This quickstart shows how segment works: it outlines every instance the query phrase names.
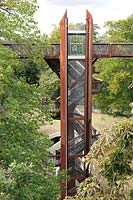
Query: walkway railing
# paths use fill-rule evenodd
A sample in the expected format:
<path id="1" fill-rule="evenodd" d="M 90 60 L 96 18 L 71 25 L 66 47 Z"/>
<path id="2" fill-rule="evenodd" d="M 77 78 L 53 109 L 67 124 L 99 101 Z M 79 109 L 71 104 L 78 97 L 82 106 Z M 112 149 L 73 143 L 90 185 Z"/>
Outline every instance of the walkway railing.
<path id="1" fill-rule="evenodd" d="M 120 43 L 114 44 L 116 43 L 112 44 L 114 43 L 110 44 L 94 44 L 93 47 L 93 57 L 97 58 L 102 57 L 132 57 L 133 55 L 133 43 Z"/>
<path id="2" fill-rule="evenodd" d="M 111 57 L 133 57 L 133 43 L 112 43 L 110 44 L 93 44 L 93 56 L 94 58 Z M 51 47 L 45 48 L 44 51 L 44 55 L 47 56 L 59 56 L 60 51 L 59 47 L 61 46 L 58 44 L 52 44 Z"/>
<path id="3" fill-rule="evenodd" d="M 120 57 L 133 57 L 133 43 L 114 43 L 106 44 L 102 43 L 104 44 L 93 44 L 93 58 L 97 58 Z M 48 46 L 46 45 L 43 49 L 45 59 L 46 58 L 57 57 L 59 58 L 60 52 L 60 44 L 53 44 Z M 12 49 L 14 51 L 20 56 L 23 55 L 27 55 L 27 52 L 31 50 L 31 47 L 29 48 L 23 44 L 2 44 L 5 46 Z M 33 47 L 34 49 L 34 44 Z"/>

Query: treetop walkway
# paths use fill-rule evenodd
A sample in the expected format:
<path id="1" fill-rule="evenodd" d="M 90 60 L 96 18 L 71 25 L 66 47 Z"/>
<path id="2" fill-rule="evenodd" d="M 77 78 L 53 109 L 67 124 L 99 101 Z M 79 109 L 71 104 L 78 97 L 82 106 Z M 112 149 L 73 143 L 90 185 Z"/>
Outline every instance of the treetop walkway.
<path id="1" fill-rule="evenodd" d="M 133 43 L 112 43 L 108 44 L 100 43 L 99 44 L 97 43 L 95 44 L 94 42 L 93 47 L 93 58 L 102 58 L 119 57 L 133 57 Z M 52 44 L 50 48 L 44 48 L 44 54 L 45 58 L 59 58 L 60 52 L 60 44 Z"/>
<path id="2" fill-rule="evenodd" d="M 110 44 L 104 43 L 94 43 L 93 46 L 93 62 L 100 58 L 122 57 L 133 57 L 133 43 L 108 43 Z M 54 72 L 59 76 L 60 68 L 60 44 L 52 44 L 47 46 L 45 46 L 42 50 L 44 54 L 44 58 Z M 16 52 L 19 57 L 23 59 L 26 59 L 28 54 L 30 53 L 31 47 L 30 48 L 29 47 L 23 44 L 11 43 L 4 43 L 6 44 L 1 44 L 11 49 L 15 52 Z M 82 59 L 84 60 L 85 55 L 81 54 L 78 59 L 82 60 Z M 34 48 L 34 44 L 33 46 L 32 48 Z M 77 58 L 76 56 L 75 58 Z"/>
<path id="3" fill-rule="evenodd" d="M 110 44 L 104 43 L 94 43 L 93 46 L 93 55 L 92 53 L 93 59 L 93 64 L 97 59 L 102 58 L 121 57 L 133 57 L 133 43 L 108 43 Z M 57 74 L 58 78 L 60 75 L 60 44 L 52 44 L 47 46 L 45 46 L 42 50 L 44 54 L 44 58 L 53 71 Z M 27 45 L 22 44 L 8 43 L 3 44 L 3 45 L 11 49 L 15 52 L 16 52 L 19 57 L 23 59 L 27 58 L 27 56 L 29 53 L 31 49 L 31 47 L 29 49 Z M 78 59 L 83 60 L 84 60 L 85 55 L 82 53 L 78 56 Z M 34 48 L 34 44 L 33 46 L 32 48 Z M 75 57 L 76 60 L 77 58 L 77 57 Z M 74 57 L 72 58 L 74 59 Z"/>
<path id="4" fill-rule="evenodd" d="M 118 57 L 133 57 L 133 43 L 98 43 L 94 43 L 93 46 L 93 58 L 101 58 Z M 42 50 L 44 53 L 44 58 L 50 58 L 48 59 L 55 58 L 59 58 L 60 54 L 60 44 L 52 44 L 47 46 L 45 46 Z M 27 46 L 23 44 L 13 43 L 4 43 L 6 44 L 1 44 L 7 47 L 12 49 L 15 52 L 21 57 L 26 57 L 26 53 L 30 51 L 30 50 Z M 34 44 L 33 47 L 34 49 Z"/>

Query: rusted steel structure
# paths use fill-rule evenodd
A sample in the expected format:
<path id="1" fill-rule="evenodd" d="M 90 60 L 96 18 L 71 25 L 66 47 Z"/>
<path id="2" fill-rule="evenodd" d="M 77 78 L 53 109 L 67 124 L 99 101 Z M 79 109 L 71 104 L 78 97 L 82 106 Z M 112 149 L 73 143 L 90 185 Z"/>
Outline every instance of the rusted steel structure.
<path id="1" fill-rule="evenodd" d="M 71 195 L 75 194 L 77 185 L 83 180 L 87 177 L 88 173 L 85 165 L 82 161 L 83 158 L 89 151 L 92 140 L 91 116 L 92 112 L 92 31 L 93 27 L 92 22 L 92 18 L 91 14 L 87 10 L 86 15 L 86 30 L 77 32 L 73 31 L 69 32 L 68 27 L 68 22 L 67 13 L 62 17 L 60 24 L 60 81 L 61 85 L 60 90 L 61 90 L 60 94 L 61 122 L 61 170 L 65 170 L 70 177 L 69 182 L 67 179 L 63 180 L 62 184 L 65 188 L 65 191 L 61 194 L 61 199 L 64 199 L 66 195 Z"/>
<path id="2" fill-rule="evenodd" d="M 60 87 L 60 94 L 61 98 L 60 102 L 61 118 L 61 155 L 61 170 L 62 170 L 66 171 L 67 161 L 67 27 L 68 21 L 67 16 L 67 12 L 66 12 L 61 20 L 60 25 Z M 61 195 L 61 198 L 64 199 L 66 195 L 67 182 L 67 177 L 62 181 L 61 185 L 64 191 Z"/>
<path id="3" fill-rule="evenodd" d="M 92 93 L 96 93 L 100 92 L 102 80 L 96 80 L 92 75 L 92 65 L 100 58 L 123 57 L 133 57 L 133 43 L 126 43 L 104 44 L 92 44 L 92 32 L 93 26 L 92 17 L 90 13 L 86 10 L 86 29 L 82 31 L 68 31 L 68 22 L 67 13 L 66 11 L 60 22 L 60 44 L 54 44 L 47 48 L 46 46 L 44 49 L 44 58 L 53 71 L 55 72 L 60 79 L 60 97 L 59 102 L 61 114 L 61 149 L 59 150 L 60 154 L 57 155 L 56 162 L 58 159 L 58 165 L 60 165 L 62 170 L 65 170 L 68 175 L 70 175 L 70 179 L 68 182 L 67 177 L 63 180 L 61 184 L 64 189 L 61 195 L 61 200 L 63 200 L 66 195 L 75 195 L 77 185 L 88 176 L 87 169 L 85 165 L 82 161 L 84 156 L 88 153 L 93 139 L 92 134 L 91 116 L 92 114 Z M 22 44 L 21 45 L 15 44 L 2 44 L 8 47 L 15 51 L 20 57 L 20 58 L 25 59 L 30 50 L 29 48 Z M 99 87 L 96 86 L 99 84 Z"/>
<path id="4" fill-rule="evenodd" d="M 119 57 L 133 57 L 133 43 L 108 43 L 110 44 L 104 43 L 99 43 L 101 44 L 94 43 L 93 45 L 92 52 L 93 58 L 102 58 Z M 60 54 L 60 44 L 51 44 L 51 46 L 45 46 L 43 50 L 44 52 L 44 57 L 48 62 L 51 60 L 54 60 L 55 61 L 56 59 L 59 60 Z M 28 47 L 24 45 L 15 43 L 5 43 L 1 45 L 3 45 L 9 48 L 10 48 L 17 53 L 20 57 L 21 58 L 25 58 L 27 54 L 29 51 Z M 51 61 L 51 62 L 53 66 L 53 62 Z M 50 66 L 51 68 L 51 65 Z"/>
<path id="5" fill-rule="evenodd" d="M 76 192 L 76 188 L 78 184 L 82 181 L 88 176 L 87 167 L 83 164 L 82 160 L 85 155 L 89 152 L 90 146 L 92 142 L 92 127 L 91 123 L 92 107 L 92 93 L 99 93 L 101 87 L 99 83 L 103 82 L 100 80 L 96 80 L 92 75 L 92 66 L 99 58 L 122 57 L 133 57 L 133 43 L 127 44 L 123 44 L 119 43 L 115 44 L 92 44 L 92 31 L 93 27 L 92 18 L 91 14 L 87 10 L 86 15 L 86 30 L 82 31 L 68 31 L 68 24 L 67 11 L 61 20 L 60 25 L 60 45 L 56 44 L 49 49 L 45 49 L 45 59 L 50 66 L 60 79 L 60 91 L 61 89 L 60 98 L 61 122 L 61 170 L 65 170 L 68 175 L 70 175 L 70 179 L 68 182 L 67 178 L 62 181 L 62 186 L 65 188 L 61 195 L 61 200 L 62 200 L 68 195 L 73 196 Z M 100 88 L 98 90 L 97 84 L 99 84 Z"/>
<path id="6" fill-rule="evenodd" d="M 133 57 L 133 43 L 108 43 L 110 44 L 102 43 L 104 44 L 100 43 L 101 44 L 94 43 L 93 46 L 93 58 L 102 58 L 119 57 Z M 49 48 L 45 48 L 44 51 L 46 60 L 47 59 L 51 58 L 52 59 L 58 59 L 60 54 L 60 44 L 51 44 L 53 45 Z"/>

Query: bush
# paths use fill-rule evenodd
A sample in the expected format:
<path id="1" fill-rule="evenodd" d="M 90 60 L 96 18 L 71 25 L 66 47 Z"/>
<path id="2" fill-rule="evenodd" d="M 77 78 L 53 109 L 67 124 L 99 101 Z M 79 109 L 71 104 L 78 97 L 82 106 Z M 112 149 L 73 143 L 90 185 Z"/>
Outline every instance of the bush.
<path id="1" fill-rule="evenodd" d="M 91 172 L 91 176 L 81 183 L 77 194 L 74 199 L 81 200 L 107 200 L 111 199 L 118 200 L 132 200 L 133 191 L 131 190 L 132 186 L 131 180 L 132 178 L 132 171 L 133 163 L 132 165 L 133 151 L 133 121 L 121 121 L 113 126 L 111 130 L 105 130 L 101 135 L 97 141 L 93 145 L 89 153 L 86 157 L 86 163 L 90 164 Z M 69 198 L 72 199 L 74 198 Z"/>

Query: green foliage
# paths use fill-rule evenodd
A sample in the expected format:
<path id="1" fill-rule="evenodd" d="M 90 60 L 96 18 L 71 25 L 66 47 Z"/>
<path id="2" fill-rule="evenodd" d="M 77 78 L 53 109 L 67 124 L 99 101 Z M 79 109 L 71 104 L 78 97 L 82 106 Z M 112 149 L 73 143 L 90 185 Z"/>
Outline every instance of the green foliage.
<path id="1" fill-rule="evenodd" d="M 68 29 L 71 30 L 85 30 L 85 24 L 81 22 L 82 23 L 77 23 L 75 24 L 71 23 L 68 25 Z M 99 40 L 99 35 L 98 30 L 100 29 L 98 25 L 97 24 L 93 24 L 93 42 L 98 42 Z"/>
<path id="2" fill-rule="evenodd" d="M 54 43 L 52 44 L 57 43 L 57 45 L 60 41 L 60 35 L 59 26 L 58 28 L 55 24 L 54 30 L 51 32 L 50 39 L 50 43 Z M 68 25 L 68 29 L 71 30 L 85 30 L 85 24 L 81 22 L 82 23 L 77 23 L 75 24 L 71 23 Z M 94 24 L 93 29 L 93 41 L 96 42 L 98 41 L 98 34 L 99 34 L 98 32 L 99 28 L 97 24 Z"/>
<path id="3" fill-rule="evenodd" d="M 120 200 L 122 199 L 129 200 L 131 199 L 132 191 L 132 184 L 131 182 L 132 178 L 133 164 L 132 166 L 133 156 L 133 121 L 121 121 L 113 126 L 111 130 L 106 130 L 102 132 L 98 140 L 93 144 L 89 153 L 86 157 L 86 161 L 90 166 L 91 172 L 91 176 L 84 181 L 80 186 L 77 194 L 74 199 L 81 200 L 110 200 L 115 199 Z M 72 199 L 74 198 L 69 198 Z"/>
<path id="4" fill-rule="evenodd" d="M 7 40 L 5 41 L 22 41 L 27 38 L 31 40 L 34 38 L 35 41 L 37 39 L 33 37 L 35 36 L 33 35 L 39 36 L 39 32 L 37 28 L 36 23 L 34 20 L 34 14 L 37 9 L 37 7 L 36 0 L 25 1 L 21 0 L 1 0 L 0 3 L 0 25 L 1 27 L 0 38 L 5 39 Z"/>
<path id="5" fill-rule="evenodd" d="M 75 23 L 77 24 L 71 23 L 69 24 L 68 27 L 69 30 L 85 30 L 85 24 L 81 22 L 82 23 Z"/>
<path id="6" fill-rule="evenodd" d="M 10 170 L 10 164 L 12 167 L 12 162 L 17 162 L 13 169 L 18 171 L 16 172 L 12 172 L 4 178 L 5 182 L 11 179 L 16 186 L 9 185 L 7 191 L 5 191 L 5 184 L 0 191 L 11 199 L 46 199 L 50 200 L 55 198 L 57 195 L 59 190 L 58 179 L 55 175 L 53 171 L 53 167 L 48 158 L 48 149 L 50 145 L 48 138 L 44 135 L 39 134 L 37 130 L 39 124 L 49 119 L 49 114 L 47 110 L 48 108 L 42 104 L 42 97 L 37 88 L 28 84 L 21 80 L 15 77 L 11 67 L 1 68 L 1 86 L 0 101 L 1 102 L 0 111 L 0 158 L 1 162 L 0 164 L 1 168 L 8 174 L 8 170 Z M 21 172 L 22 174 L 21 181 L 16 177 L 21 176 Z M 33 166 L 30 170 L 29 166 Z M 25 178 L 26 175 L 29 178 Z M 1 184 L 4 184 L 3 180 Z"/>
<path id="7" fill-rule="evenodd" d="M 21 163 L 17 164 L 14 160 L 9 166 L 6 170 L 1 168 L 0 173 L 1 178 L 0 181 L 1 191 L 0 195 L 0 199 L 5 200 L 9 199 L 16 200 L 42 200 L 46 199 L 49 200 L 54 200 L 57 195 L 58 188 L 58 184 L 55 189 L 55 183 L 51 181 L 51 177 L 54 172 L 52 168 L 50 173 L 46 175 L 46 171 L 47 169 L 39 171 L 35 171 L 35 167 L 33 164 Z M 56 179 L 54 177 L 53 181 L 57 181 L 57 176 Z"/>
<path id="8" fill-rule="evenodd" d="M 58 97 L 60 96 L 60 81 L 56 74 L 52 72 L 53 71 L 49 69 L 46 71 L 41 73 L 40 79 L 39 84 L 40 82 L 40 88 L 45 91 L 45 96 L 49 96 L 52 100 L 54 100 Z"/>
<path id="9" fill-rule="evenodd" d="M 133 89 L 128 87 L 132 83 L 133 71 L 133 62 L 132 58 L 109 58 L 107 59 L 103 59 L 98 61 L 95 66 L 96 70 L 96 71 L 100 73 L 96 76 L 99 78 L 103 80 L 103 82 L 104 80 L 102 93 L 95 96 L 96 102 L 99 109 L 104 113 L 112 114 L 115 116 L 119 115 L 122 116 L 130 117 L 131 115 L 131 108 L 128 104 L 132 103 L 133 97 Z M 133 40 L 132 32 L 133 16 L 131 16 L 125 20 L 119 20 L 116 22 L 108 22 L 107 21 L 106 26 L 108 29 L 106 35 L 106 41 L 104 42 L 132 42 Z"/>
<path id="10" fill-rule="evenodd" d="M 109 21 L 105 23 L 105 27 L 107 28 L 106 36 L 107 38 L 107 42 L 123 42 L 121 43 L 133 42 L 133 15 L 132 15 L 127 18 L 127 19 L 115 21 Z"/>
<path id="11" fill-rule="evenodd" d="M 35 82 L 36 76 L 39 76 L 42 69 L 47 71 L 47 66 L 43 60 L 43 56 L 42 45 L 47 42 L 47 37 L 41 37 L 40 35 L 33 15 L 37 8 L 36 0 L 25 1 L 23 0 L 2 0 L 0 3 L 0 24 L 1 28 L 0 35 L 0 111 L 0 199 L 5 200 L 11 199 L 12 200 L 54 200 L 58 197 L 59 189 L 59 177 L 55 175 L 54 167 L 49 158 L 48 148 L 50 147 L 51 143 L 46 135 L 38 132 L 38 127 L 51 119 L 49 111 L 49 105 L 44 105 L 42 98 L 48 91 L 42 93 L 42 87 L 37 87 L 38 82 Z M 1 44 L 6 42 L 13 43 L 17 42 L 21 45 L 20 48 L 16 49 L 16 53 Z M 27 60 L 19 59 L 19 56 L 28 56 Z"/>
<path id="12" fill-rule="evenodd" d="M 117 115 L 130 117 L 131 113 L 131 107 L 128 105 L 132 102 L 133 96 L 133 90 L 129 88 L 130 83 L 131 85 L 133 73 L 133 68 L 132 59 L 121 58 L 114 58 L 112 59 L 105 59 L 97 63 L 97 69 L 99 68 L 101 73 L 97 76 L 99 77 L 104 81 L 103 86 L 102 93 L 98 94 L 96 97 L 97 106 L 105 113 L 112 114 L 116 117 Z"/>
<path id="13" fill-rule="evenodd" d="M 59 26 L 58 28 L 55 24 L 54 27 L 54 28 L 50 35 L 50 39 L 49 37 L 50 41 L 50 43 L 53 44 L 57 43 L 58 45 L 60 42 L 60 33 Z"/>

